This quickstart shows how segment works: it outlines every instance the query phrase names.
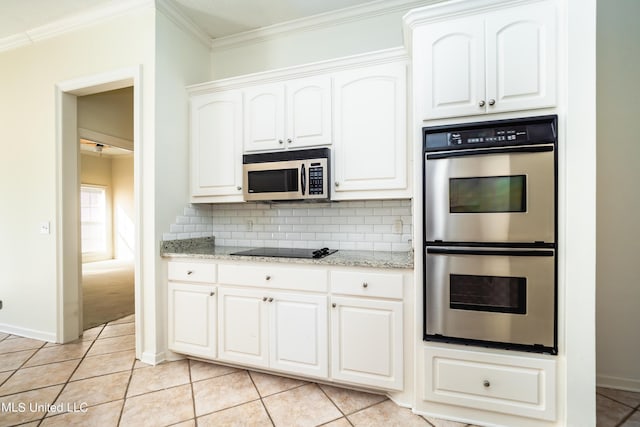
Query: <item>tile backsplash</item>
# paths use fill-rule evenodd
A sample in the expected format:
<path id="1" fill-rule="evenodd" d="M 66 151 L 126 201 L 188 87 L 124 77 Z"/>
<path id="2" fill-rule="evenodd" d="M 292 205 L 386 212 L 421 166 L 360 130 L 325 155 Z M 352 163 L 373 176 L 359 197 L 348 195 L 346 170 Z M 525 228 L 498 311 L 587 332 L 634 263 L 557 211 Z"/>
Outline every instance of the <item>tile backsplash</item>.
<path id="1" fill-rule="evenodd" d="M 361 201 L 318 203 L 253 203 L 231 204 L 190 204 L 170 227 L 169 233 L 163 233 L 163 240 L 171 240 L 215 236 L 217 246 L 274 247 L 313 248 L 324 247 L 347 250 L 408 251 L 412 246 L 412 209 L 410 200 L 369 200 Z"/>

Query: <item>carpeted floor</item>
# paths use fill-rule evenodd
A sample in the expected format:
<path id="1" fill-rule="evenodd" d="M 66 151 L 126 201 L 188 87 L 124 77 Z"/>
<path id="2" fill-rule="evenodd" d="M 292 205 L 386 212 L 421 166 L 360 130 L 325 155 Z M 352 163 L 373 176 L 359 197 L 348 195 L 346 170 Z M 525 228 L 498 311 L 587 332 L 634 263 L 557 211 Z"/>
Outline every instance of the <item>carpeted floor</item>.
<path id="1" fill-rule="evenodd" d="M 83 324 L 85 330 L 134 313 L 134 265 L 132 261 L 114 259 L 83 264 L 83 276 L 82 280 L 83 294 Z"/>

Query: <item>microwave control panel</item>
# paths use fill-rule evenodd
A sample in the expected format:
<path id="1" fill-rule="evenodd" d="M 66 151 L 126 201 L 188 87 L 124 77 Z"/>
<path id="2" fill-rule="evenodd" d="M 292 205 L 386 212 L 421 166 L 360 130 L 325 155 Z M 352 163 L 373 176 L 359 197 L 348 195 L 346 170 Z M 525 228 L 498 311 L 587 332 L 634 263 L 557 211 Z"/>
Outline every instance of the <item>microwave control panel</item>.
<path id="1" fill-rule="evenodd" d="M 324 168 L 320 165 L 313 162 L 309 168 L 309 195 L 319 195 L 323 194 L 323 180 Z"/>

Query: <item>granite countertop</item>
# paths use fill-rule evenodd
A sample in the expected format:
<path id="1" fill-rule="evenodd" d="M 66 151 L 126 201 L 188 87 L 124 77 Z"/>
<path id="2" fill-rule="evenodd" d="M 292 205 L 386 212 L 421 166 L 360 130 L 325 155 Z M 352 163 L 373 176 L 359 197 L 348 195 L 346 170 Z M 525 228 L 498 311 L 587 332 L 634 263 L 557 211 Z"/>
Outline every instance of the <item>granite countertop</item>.
<path id="1" fill-rule="evenodd" d="M 216 246 L 214 237 L 197 238 L 180 240 L 161 241 L 160 255 L 166 257 L 199 258 L 221 260 L 304 264 L 364 267 L 413 269 L 413 251 L 405 252 L 339 250 L 335 253 L 320 259 L 282 258 L 278 257 L 240 256 L 231 254 L 239 251 L 252 249 L 248 247 Z"/>

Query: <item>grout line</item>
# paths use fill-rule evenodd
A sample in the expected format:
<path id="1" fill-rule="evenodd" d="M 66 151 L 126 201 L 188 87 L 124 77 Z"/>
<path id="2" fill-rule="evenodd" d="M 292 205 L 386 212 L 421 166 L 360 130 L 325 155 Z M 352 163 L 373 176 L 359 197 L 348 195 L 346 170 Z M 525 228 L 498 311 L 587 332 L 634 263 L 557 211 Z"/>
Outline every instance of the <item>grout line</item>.
<path id="1" fill-rule="evenodd" d="M 275 423 L 273 420 L 271 415 L 264 402 L 263 397 L 258 388 L 251 374 L 252 371 L 248 370 L 247 371 L 247 372 L 252 383 L 258 394 L 260 402 L 266 413 L 273 427 L 274 426 L 275 427 Z"/>
<path id="2" fill-rule="evenodd" d="M 350 420 L 348 420 L 347 416 L 342 410 L 317 382 L 315 383 L 317 387 L 334 406 L 342 415 L 343 416 L 339 418 L 345 418 L 350 425 L 353 425 Z M 331 420 L 334 421 L 336 420 Z"/>
<path id="3" fill-rule="evenodd" d="M 127 395 L 133 376 L 137 359 L 136 359 L 134 355 L 134 360 L 131 367 L 129 371 L 129 379 L 124 393 L 122 406 L 118 417 L 117 424 L 119 426 L 121 422 L 127 400 Z M 134 336 L 135 338 L 135 333 Z M 97 336 L 96 339 L 97 341 Z"/>
<path id="4" fill-rule="evenodd" d="M 189 379 L 189 383 L 191 392 L 192 404 L 193 416 L 194 422 L 197 426 L 198 422 L 197 421 L 196 402 L 195 395 L 193 388 L 193 383 L 191 371 L 191 363 L 192 363 L 191 359 L 187 359 L 187 364 Z"/>

